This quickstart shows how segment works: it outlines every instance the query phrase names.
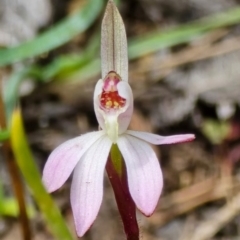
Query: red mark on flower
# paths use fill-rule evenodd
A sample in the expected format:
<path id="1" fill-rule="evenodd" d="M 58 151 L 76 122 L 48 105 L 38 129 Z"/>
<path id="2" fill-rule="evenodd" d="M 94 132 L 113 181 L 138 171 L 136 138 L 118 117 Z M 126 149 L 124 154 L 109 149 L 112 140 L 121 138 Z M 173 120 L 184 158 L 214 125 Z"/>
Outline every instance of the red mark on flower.
<path id="1" fill-rule="evenodd" d="M 117 85 L 121 80 L 120 76 L 114 72 L 112 71 L 108 73 L 108 74 L 104 80 L 104 84 L 102 93 L 100 97 L 101 106 L 105 109 L 117 109 L 121 108 L 125 105 L 126 101 L 127 100 L 123 98 L 118 94 Z"/>

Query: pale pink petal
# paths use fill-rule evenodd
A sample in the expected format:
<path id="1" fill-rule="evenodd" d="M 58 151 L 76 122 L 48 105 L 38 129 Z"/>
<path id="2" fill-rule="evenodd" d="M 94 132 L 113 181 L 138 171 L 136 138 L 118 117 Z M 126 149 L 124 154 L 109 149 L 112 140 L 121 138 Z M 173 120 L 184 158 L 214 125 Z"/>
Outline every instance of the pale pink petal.
<path id="1" fill-rule="evenodd" d="M 126 104 L 125 106 L 122 110 L 118 117 L 119 129 L 119 134 L 121 134 L 126 131 L 130 123 L 133 111 L 133 97 L 132 90 L 130 86 L 127 82 L 123 82 L 123 81 L 118 83 L 117 87 L 119 95 L 123 98 L 126 99 Z"/>
<path id="2" fill-rule="evenodd" d="M 110 150 L 112 144 L 107 136 L 104 136 L 96 142 L 91 147 L 84 155 L 75 168 L 72 182 L 71 191 L 71 204 L 75 223 L 78 236 L 83 236 L 85 232 L 89 229 L 96 217 L 99 211 L 100 206 L 102 201 L 103 193 L 103 182 L 104 170 L 106 163 Z"/>
<path id="3" fill-rule="evenodd" d="M 150 133 L 128 130 L 126 133 L 138 138 L 145 141 L 155 145 L 169 144 L 173 144 L 178 143 L 187 142 L 191 141 L 195 139 L 195 135 L 193 134 L 184 134 L 168 136 L 162 136 Z"/>
<path id="4" fill-rule="evenodd" d="M 122 154 L 126 164 L 128 180 L 129 190 L 134 201 L 136 205 L 141 212 L 147 216 L 151 215 L 155 209 L 162 190 L 163 184 L 163 179 L 161 169 L 157 157 L 155 153 L 148 143 L 137 138 L 125 134 L 120 137 L 117 143 L 120 150 Z"/>
<path id="5" fill-rule="evenodd" d="M 130 123 L 133 111 L 133 96 L 132 91 L 130 86 L 127 82 L 121 81 L 117 84 L 117 89 L 119 94 L 122 98 L 126 99 L 126 103 L 125 106 L 117 110 L 112 109 L 114 110 L 108 112 L 101 109 L 99 96 L 101 95 L 103 86 L 103 81 L 99 80 L 96 85 L 94 93 L 94 108 L 97 119 L 100 126 L 109 136 L 112 140 L 113 142 L 117 142 L 115 140 L 117 135 L 122 133 L 126 131 Z"/>
<path id="6" fill-rule="evenodd" d="M 62 144 L 55 149 L 50 155 L 45 165 L 43 172 L 43 181 L 46 187 L 49 192 L 55 191 L 63 185 L 72 172 L 74 168 L 80 159 L 93 143 L 97 141 L 100 137 L 104 135 L 104 131 L 96 131 L 98 132 L 93 132 L 85 134 L 81 136 L 67 141 Z"/>
<path id="7" fill-rule="evenodd" d="M 100 102 L 99 97 L 101 94 L 103 90 L 102 91 L 103 87 L 103 80 L 100 79 L 97 83 L 95 87 L 93 101 L 94 105 L 94 109 L 97 120 L 101 128 L 101 129 L 105 130 L 105 123 L 103 115 L 103 111 L 100 108 Z"/>

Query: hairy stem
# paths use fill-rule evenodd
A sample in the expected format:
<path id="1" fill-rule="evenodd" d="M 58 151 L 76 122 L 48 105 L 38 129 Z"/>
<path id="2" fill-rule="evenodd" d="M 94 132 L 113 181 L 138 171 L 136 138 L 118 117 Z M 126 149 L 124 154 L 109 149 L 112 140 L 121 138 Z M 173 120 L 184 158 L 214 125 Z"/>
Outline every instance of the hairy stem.
<path id="1" fill-rule="evenodd" d="M 123 160 L 121 159 L 122 162 L 121 167 L 122 168 L 120 172 L 116 170 L 114 163 L 111 158 L 110 156 L 109 158 L 106 167 L 107 173 L 114 192 L 115 197 L 119 211 L 120 214 L 123 222 L 124 228 L 125 233 L 127 237 L 127 240 L 139 240 L 139 230 L 137 221 L 136 216 L 136 208 L 135 204 L 132 199 L 128 188 L 127 177 L 126 169 Z"/>

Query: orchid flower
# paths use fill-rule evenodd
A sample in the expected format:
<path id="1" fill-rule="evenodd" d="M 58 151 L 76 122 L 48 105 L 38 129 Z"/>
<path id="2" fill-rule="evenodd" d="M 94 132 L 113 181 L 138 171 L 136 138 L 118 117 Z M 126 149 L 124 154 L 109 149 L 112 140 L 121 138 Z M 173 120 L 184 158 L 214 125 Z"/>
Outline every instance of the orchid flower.
<path id="1" fill-rule="evenodd" d="M 93 99 L 96 117 L 100 126 L 100 130 L 95 132 L 90 132 L 65 142 L 55 149 L 50 155 L 46 163 L 43 173 L 43 181 L 48 191 L 52 192 L 60 188 L 66 181 L 73 171 L 73 176 L 70 196 L 74 219 L 78 236 L 83 236 L 93 223 L 99 211 L 103 196 L 103 183 L 104 171 L 112 145 L 117 145 L 125 162 L 127 173 L 127 180 L 130 193 L 135 204 L 140 211 L 147 216 L 151 215 L 156 207 L 163 187 L 163 179 L 161 170 L 158 159 L 150 144 L 160 145 L 161 144 L 169 144 L 190 141 L 195 138 L 193 134 L 175 135 L 166 137 L 144 132 L 127 130 L 130 122 L 133 111 L 133 96 L 131 88 L 128 82 L 128 65 L 126 33 L 122 19 L 117 9 L 112 0 L 108 2 L 102 25 L 101 53 L 102 61 L 102 78 L 96 83 Z"/>

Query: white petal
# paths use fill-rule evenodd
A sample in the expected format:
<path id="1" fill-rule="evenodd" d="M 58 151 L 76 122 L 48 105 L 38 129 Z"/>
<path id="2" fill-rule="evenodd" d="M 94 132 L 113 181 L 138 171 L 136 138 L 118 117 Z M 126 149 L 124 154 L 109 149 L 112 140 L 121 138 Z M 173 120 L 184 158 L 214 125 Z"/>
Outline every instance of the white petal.
<path id="1" fill-rule="evenodd" d="M 195 139 L 195 135 L 193 134 L 184 134 L 168 136 L 162 136 L 150 133 L 128 130 L 126 133 L 143 140 L 152 144 L 158 145 L 167 144 L 173 144 L 178 143 L 191 141 Z"/>
<path id="2" fill-rule="evenodd" d="M 133 109 L 133 97 L 132 90 L 130 86 L 127 82 L 123 82 L 123 81 L 118 83 L 117 87 L 119 95 L 123 98 L 126 99 L 126 104 L 122 111 L 122 113 L 120 113 L 118 117 L 119 129 L 119 134 L 121 134 L 126 131 L 130 123 L 132 117 Z"/>
<path id="3" fill-rule="evenodd" d="M 110 71 L 114 71 L 120 75 L 123 81 L 128 81 L 128 57 L 127 42 L 125 29 L 124 24 L 118 10 L 113 1 L 109 1 L 106 10 L 102 23 L 101 40 L 101 52 L 102 74 L 103 80 Z"/>
<path id="4" fill-rule="evenodd" d="M 133 111 L 133 96 L 132 91 L 130 86 L 127 82 L 121 81 L 117 84 L 117 89 L 119 94 L 122 98 L 126 99 L 126 103 L 124 107 L 120 109 L 116 110 L 112 109 L 112 111 L 107 112 L 100 108 L 100 101 L 99 96 L 101 95 L 103 86 L 103 81 L 99 80 L 96 85 L 95 87 L 94 96 L 94 108 L 97 119 L 100 126 L 103 130 L 107 132 L 108 135 L 115 144 L 116 140 L 116 137 L 120 134 L 121 134 L 126 131 L 130 123 Z"/>
<path id="5" fill-rule="evenodd" d="M 93 132 L 85 134 L 81 136 L 67 141 L 62 144 L 55 149 L 50 155 L 45 165 L 43 172 L 43 181 L 48 191 L 51 192 L 56 190 L 62 186 L 72 172 L 74 168 L 80 159 L 83 155 L 89 148 L 92 144 L 105 134 L 103 131 L 96 131 L 98 132 Z"/>
<path id="6" fill-rule="evenodd" d="M 117 114 L 109 114 L 111 113 L 103 115 L 105 116 L 105 126 L 106 132 L 108 136 L 111 140 L 113 143 L 117 143 L 116 142 L 118 138 L 118 128 L 119 130 L 118 118 Z"/>
<path id="7" fill-rule="evenodd" d="M 118 136 L 118 113 L 113 111 L 108 113 L 103 111 L 100 107 L 100 103 L 99 96 L 101 95 L 103 86 L 103 80 L 99 80 L 96 85 L 95 87 L 94 94 L 94 100 L 93 98 L 94 104 L 94 108 L 96 117 L 101 128 L 102 129 L 106 132 L 113 143 L 115 143 Z"/>
<path id="8" fill-rule="evenodd" d="M 106 163 L 110 150 L 112 144 L 107 136 L 104 136 L 96 142 L 92 146 L 84 155 L 81 160 L 76 167 L 74 171 L 73 179 L 71 189 L 71 202 L 73 214 L 78 236 L 83 236 L 85 232 L 89 229 L 96 217 L 99 211 L 102 200 L 103 194 L 103 182 L 104 170 Z"/>
<path id="9" fill-rule="evenodd" d="M 126 164 L 128 180 L 129 188 L 131 195 L 136 205 L 142 213 L 148 216 L 152 214 L 155 209 L 159 199 L 162 190 L 163 184 L 163 179 L 161 169 L 156 155 L 148 143 L 131 136 L 125 134 L 119 138 L 117 143 L 120 150 L 122 154 Z"/>
<path id="10" fill-rule="evenodd" d="M 93 101 L 94 105 L 94 109 L 97 120 L 101 128 L 101 129 L 105 130 L 105 123 L 102 111 L 100 108 L 100 102 L 99 97 L 102 93 L 103 85 L 103 81 L 101 78 L 97 83 L 95 87 Z"/>

